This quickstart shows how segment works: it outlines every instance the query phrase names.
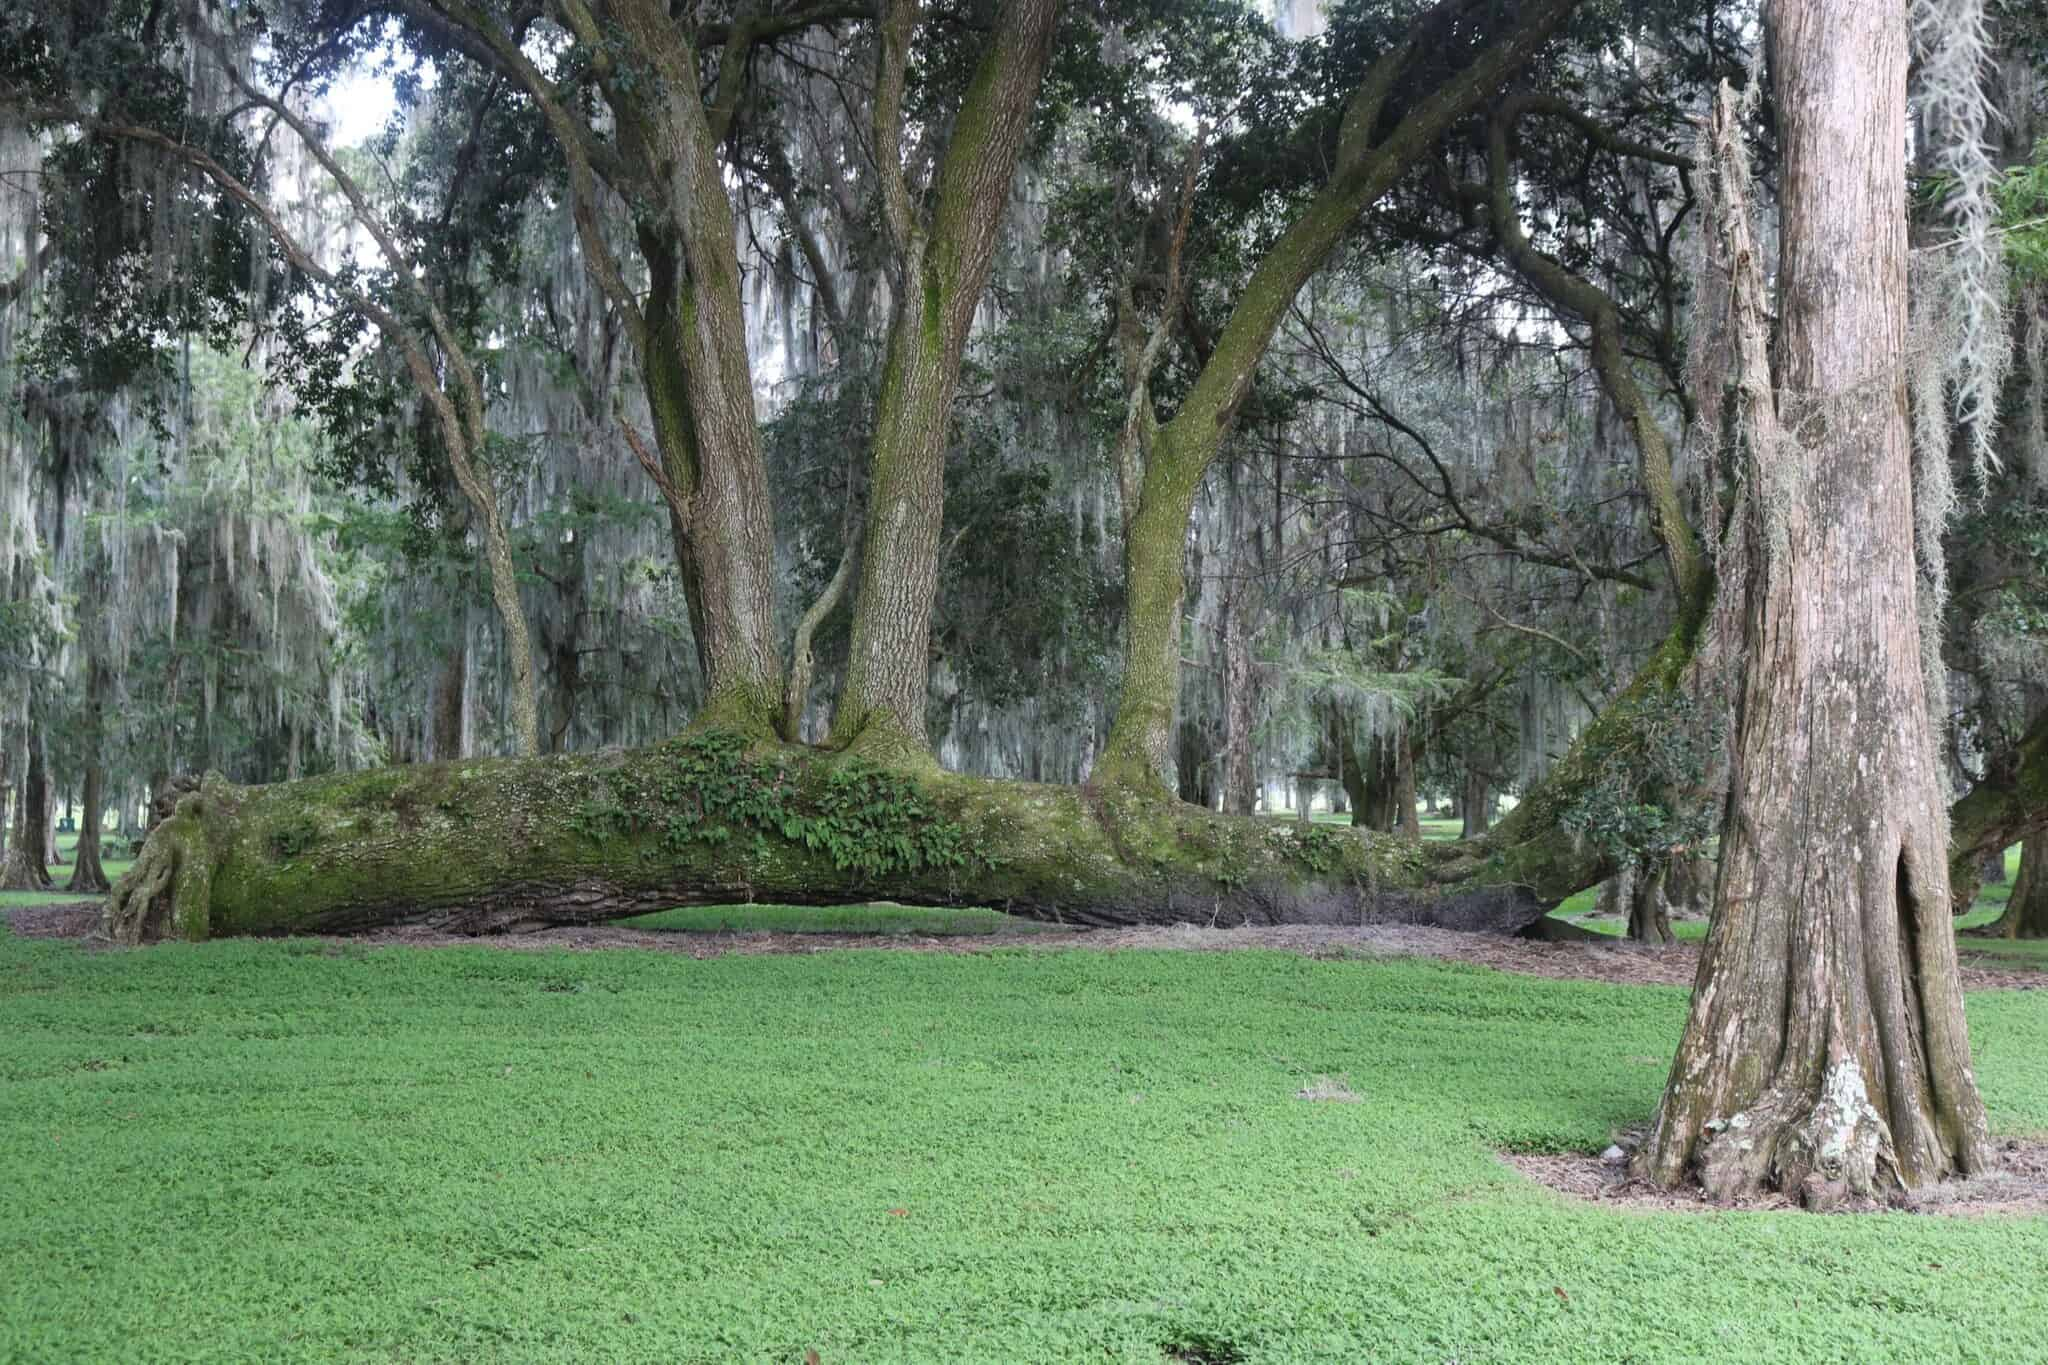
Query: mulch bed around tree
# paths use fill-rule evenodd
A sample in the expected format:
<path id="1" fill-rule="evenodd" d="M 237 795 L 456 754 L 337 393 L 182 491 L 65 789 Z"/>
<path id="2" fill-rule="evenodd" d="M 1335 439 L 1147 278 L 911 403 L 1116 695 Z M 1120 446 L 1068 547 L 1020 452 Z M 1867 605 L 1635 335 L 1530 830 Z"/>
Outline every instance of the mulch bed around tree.
<path id="1" fill-rule="evenodd" d="M 100 924 L 101 900 L 93 899 L 42 906 L 15 908 L 5 912 L 12 932 L 19 937 L 80 939 L 90 936 Z"/>
<path id="2" fill-rule="evenodd" d="M 368 946 L 475 947 L 587 950 L 629 948 L 685 954 L 698 960 L 734 954 L 799 954 L 855 948 L 964 953 L 998 949 L 1171 949 L 1205 951 L 1267 948 L 1318 957 L 1424 956 L 1556 979 L 1597 980 L 1614 984 L 1691 986 L 1697 970 L 1698 945 L 1690 942 L 1659 948 L 1616 939 L 1600 942 L 1546 942 L 1389 923 L 1364 926 L 1273 926 L 1221 929 L 1187 925 L 1109 930 L 949 935 L 650 931 L 615 925 L 557 927 L 485 937 L 464 936 L 422 926 L 397 926 L 349 936 L 316 936 L 326 941 Z M 98 926 L 100 901 L 81 901 L 7 911 L 13 932 L 24 937 L 86 939 Z M 1961 975 L 1965 989 L 2048 989 L 2048 972 L 1994 968 L 1965 951 Z"/>
<path id="3" fill-rule="evenodd" d="M 1729 1204 L 1714 1203 L 1696 1184 L 1668 1190 L 1629 1177 L 1624 1159 L 1609 1160 L 1599 1155 L 1534 1155 L 1507 1153 L 1501 1159 L 1534 1182 L 1566 1196 L 1606 1208 L 1654 1212 L 1800 1211 L 1799 1200 L 1775 1191 Z M 2048 1215 L 2048 1143 L 1994 1138 L 1994 1168 L 1963 1180 L 1945 1181 L 1888 1205 L 1870 1203 L 1844 1207 L 1837 1211 L 1962 1215 Z"/>

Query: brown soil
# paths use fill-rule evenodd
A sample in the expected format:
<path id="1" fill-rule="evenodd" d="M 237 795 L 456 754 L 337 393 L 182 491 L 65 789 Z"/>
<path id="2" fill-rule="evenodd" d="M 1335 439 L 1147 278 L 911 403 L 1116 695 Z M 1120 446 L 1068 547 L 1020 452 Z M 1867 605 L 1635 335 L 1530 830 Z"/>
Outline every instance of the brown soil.
<path id="1" fill-rule="evenodd" d="M 730 955 L 797 954 L 857 948 L 966 953 L 997 949 L 1166 949 L 1212 951 L 1253 948 L 1297 952 L 1316 958 L 1423 956 L 1555 979 L 1596 980 L 1617 984 L 1691 986 L 1697 970 L 1698 944 L 1651 947 L 1613 938 L 1595 942 L 1544 942 L 1407 925 L 1248 927 L 1224 930 L 1188 925 L 1123 929 L 951 935 L 788 933 L 757 931 L 706 933 L 640 930 L 614 924 L 546 929 L 476 938 L 423 927 L 399 926 L 347 936 L 319 936 L 325 941 L 373 946 L 476 947 L 585 950 L 631 948 L 683 954 L 700 959 Z M 98 927 L 100 901 L 89 900 L 8 911 L 13 932 L 24 937 L 84 939 Z M 1966 954 L 1961 974 L 1965 989 L 2048 989 L 2048 973 L 1973 965 Z"/>
<path id="2" fill-rule="evenodd" d="M 1776 1192 L 1727 1204 L 1714 1204 L 1697 1185 L 1667 1190 L 1628 1176 L 1625 1161 L 1580 1154 L 1552 1156 L 1503 1154 L 1503 1161 L 1535 1182 L 1571 1198 L 1612 1208 L 1657 1212 L 1717 1212 L 1729 1210 L 1793 1211 L 1802 1208 L 1797 1199 Z M 1844 1206 L 1840 1212 L 1892 1212 L 1957 1215 L 2048 1215 L 2048 1142 L 2007 1139 L 1999 1142 L 1993 1169 L 1906 1195 L 1895 1204 Z"/>
<path id="3" fill-rule="evenodd" d="M 101 900 L 95 899 L 42 906 L 11 909 L 5 912 L 12 932 L 18 937 L 85 939 L 96 930 L 100 921 Z"/>

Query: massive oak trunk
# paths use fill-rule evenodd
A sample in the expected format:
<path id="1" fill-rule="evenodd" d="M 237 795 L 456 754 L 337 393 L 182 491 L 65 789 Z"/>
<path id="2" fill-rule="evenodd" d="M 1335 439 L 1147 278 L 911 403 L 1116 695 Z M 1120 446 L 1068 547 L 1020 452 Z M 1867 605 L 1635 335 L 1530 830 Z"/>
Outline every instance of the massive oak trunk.
<path id="1" fill-rule="evenodd" d="M 1737 173 L 1724 176 L 1748 473 L 1749 579 L 1724 586 L 1743 595 L 1743 673 L 1715 908 L 1686 1027 L 1638 1172 L 1667 1186 L 1694 1172 L 1717 1199 L 1777 1186 L 1819 1205 L 1897 1191 L 1980 1165 L 1986 1150 L 1985 1114 L 1972 1076 L 1950 918 L 1947 835 L 1920 661 L 1904 367 L 1906 18 L 1904 7 L 1853 0 L 1779 0 L 1769 26 L 1783 146 L 1778 374 L 1765 357 L 1766 299 Z M 1724 87 L 1714 131 L 1731 158 L 1741 124 Z"/>
<path id="2" fill-rule="evenodd" d="M 107 931 L 119 940 L 338 930 L 420 921 L 485 932 L 518 926 L 598 922 L 680 904 L 752 900 L 833 905 L 883 899 L 923 905 L 991 905 L 1025 915 L 1084 924 L 1405 922 L 1508 933 L 1530 926 L 1560 900 L 1613 874 L 1612 859 L 1560 821 L 1600 769 L 1599 752 L 1639 748 L 1690 664 L 1705 602 L 1697 597 L 1647 668 L 1508 816 L 1483 838 L 1430 844 L 1367 831 L 1226 816 L 1131 788 L 1048 786 L 870 766 L 857 757 L 703 732 L 640 751 L 418 765 L 244 789 L 210 777 L 199 791 L 165 791 L 156 804 L 162 819 L 107 904 Z"/>
<path id="3" fill-rule="evenodd" d="M 1084 924 L 1413 922 L 1501 932 L 1521 928 L 1600 870 L 1556 830 L 1536 830 L 1520 841 L 1424 845 L 1388 836 L 1223 816 L 1171 800 L 1111 789 L 1050 786 L 878 768 L 852 757 L 705 731 L 642 751 L 416 765 L 244 788 L 214 777 L 181 794 L 107 904 L 107 931 L 119 940 L 347 930 L 420 922 L 476 932 L 610 920 L 680 904 L 752 901 L 828 904 L 884 899 L 920 905 L 988 905 L 1039 918 Z"/>

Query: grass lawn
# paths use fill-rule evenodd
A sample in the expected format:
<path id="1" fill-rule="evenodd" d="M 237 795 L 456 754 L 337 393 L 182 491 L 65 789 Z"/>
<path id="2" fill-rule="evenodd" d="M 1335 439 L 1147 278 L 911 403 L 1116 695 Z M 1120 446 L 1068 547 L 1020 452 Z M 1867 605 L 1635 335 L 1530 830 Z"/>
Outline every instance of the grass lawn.
<path id="1" fill-rule="evenodd" d="M 2027 1360 L 2048 1356 L 2048 1220 L 1617 1213 L 1568 1203 L 1498 1165 L 1493 1149 L 1590 1149 L 1651 1111 L 1683 1016 L 1681 991 L 1521 978 L 1422 960 L 1319 961 L 1276 953 L 1000 952 L 963 956 L 870 951 L 775 957 L 364 948 L 278 940 L 101 952 L 0 936 L 0 1360 L 408 1360 L 888 1361 Z M 2048 1134 L 2048 995 L 1990 991 L 1969 1000 L 1980 1077 L 1999 1132 Z M 1295 1099 L 1318 1075 L 1344 1078 L 1361 1103 Z"/>

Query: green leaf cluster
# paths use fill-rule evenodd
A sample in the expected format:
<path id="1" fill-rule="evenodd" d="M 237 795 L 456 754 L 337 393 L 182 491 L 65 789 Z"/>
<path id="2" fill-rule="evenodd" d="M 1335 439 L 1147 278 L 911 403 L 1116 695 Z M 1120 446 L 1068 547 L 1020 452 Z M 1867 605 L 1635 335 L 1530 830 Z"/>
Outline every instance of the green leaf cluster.
<path id="1" fill-rule="evenodd" d="M 750 753 L 747 739 L 730 732 L 709 731 L 681 738 L 671 746 L 673 758 L 656 783 L 645 785 L 617 775 L 581 804 L 568 821 L 579 834 L 597 841 L 653 835 L 664 849 L 678 854 L 695 845 L 718 847 L 751 837 L 758 855 L 766 856 L 772 839 L 826 856 L 837 871 L 873 879 L 967 866 L 970 859 L 962 826 L 944 818 L 911 777 L 853 759 L 817 774 L 801 772 L 779 755 Z"/>
<path id="2" fill-rule="evenodd" d="M 1722 741 L 1722 727 L 1695 698 L 1680 691 L 1658 691 L 1645 698 L 1637 710 L 1635 725 L 1620 727 L 1608 745 L 1587 747 L 1587 779 L 1577 785 L 1558 816 L 1563 827 L 1623 861 L 1705 843 L 1716 831 L 1716 809 L 1700 797 L 1709 766 Z"/>

